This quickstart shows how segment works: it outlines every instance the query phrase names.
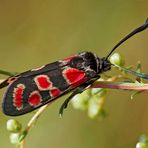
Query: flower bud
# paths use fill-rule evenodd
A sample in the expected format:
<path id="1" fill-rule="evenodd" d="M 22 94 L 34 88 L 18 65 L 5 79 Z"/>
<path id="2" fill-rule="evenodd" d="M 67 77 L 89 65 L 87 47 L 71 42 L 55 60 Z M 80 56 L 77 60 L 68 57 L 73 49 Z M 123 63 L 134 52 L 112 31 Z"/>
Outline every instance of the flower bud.
<path id="1" fill-rule="evenodd" d="M 136 148 L 148 148 L 148 144 L 138 142 L 136 145 Z"/>
<path id="2" fill-rule="evenodd" d="M 148 148 L 148 136 L 146 135 L 141 135 L 139 139 L 139 141 L 136 145 L 136 148 Z"/>
<path id="3" fill-rule="evenodd" d="M 13 144 L 19 144 L 19 133 L 11 133 L 10 136 L 10 142 Z"/>
<path id="4" fill-rule="evenodd" d="M 120 66 L 124 66 L 125 61 L 124 60 L 120 54 L 118 53 L 114 53 L 110 58 L 110 62 L 113 64 Z"/>
<path id="5" fill-rule="evenodd" d="M 77 95 L 73 97 L 72 102 L 72 104 L 75 109 L 86 110 L 88 106 L 88 100 L 89 100 L 91 96 L 90 89 L 85 90 L 83 93 L 80 94 L 77 94 Z"/>
<path id="6" fill-rule="evenodd" d="M 11 132 L 16 133 L 20 131 L 22 127 L 20 123 L 16 120 L 12 119 L 11 119 L 7 121 L 7 125 L 5 126 L 7 126 L 7 130 Z"/>
<path id="7" fill-rule="evenodd" d="M 91 118 L 96 118 L 94 117 L 98 116 L 98 113 L 99 115 L 101 108 L 102 110 L 102 105 L 100 105 L 100 100 L 101 98 L 96 97 L 98 96 L 94 96 L 89 100 L 88 109 L 88 116 Z"/>

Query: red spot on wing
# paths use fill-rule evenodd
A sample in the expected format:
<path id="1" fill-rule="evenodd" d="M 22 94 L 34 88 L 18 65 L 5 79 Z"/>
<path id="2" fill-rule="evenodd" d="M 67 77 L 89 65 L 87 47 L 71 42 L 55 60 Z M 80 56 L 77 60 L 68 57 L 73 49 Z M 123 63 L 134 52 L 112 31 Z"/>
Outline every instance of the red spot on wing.
<path id="1" fill-rule="evenodd" d="M 28 103 L 32 106 L 38 106 L 41 102 L 41 97 L 38 91 L 33 91 L 30 95 L 28 99 Z"/>
<path id="2" fill-rule="evenodd" d="M 67 69 L 63 71 L 64 76 L 67 82 L 71 85 L 72 85 L 72 87 L 78 86 L 79 85 L 85 82 L 86 80 L 87 82 L 87 78 L 85 76 L 85 72 L 83 70 L 79 70 L 74 68 L 67 68 Z"/>
<path id="3" fill-rule="evenodd" d="M 85 78 L 82 79 L 71 85 L 72 88 L 74 88 L 82 84 L 88 80 L 89 79 L 85 77 Z"/>
<path id="4" fill-rule="evenodd" d="M 61 93 L 61 92 L 58 88 L 54 88 L 50 90 L 50 93 L 51 97 L 56 97 L 60 95 Z"/>
<path id="5" fill-rule="evenodd" d="M 40 90 L 49 90 L 52 86 L 52 82 L 50 81 L 48 76 L 46 75 L 38 75 L 40 76 L 36 76 L 34 79 L 34 81 L 35 81 L 37 86 L 39 89 Z"/>
<path id="6" fill-rule="evenodd" d="M 23 84 L 18 84 L 16 88 L 14 88 L 13 97 L 13 104 L 18 110 L 22 109 L 23 105 L 23 94 L 25 87 L 25 85 Z"/>

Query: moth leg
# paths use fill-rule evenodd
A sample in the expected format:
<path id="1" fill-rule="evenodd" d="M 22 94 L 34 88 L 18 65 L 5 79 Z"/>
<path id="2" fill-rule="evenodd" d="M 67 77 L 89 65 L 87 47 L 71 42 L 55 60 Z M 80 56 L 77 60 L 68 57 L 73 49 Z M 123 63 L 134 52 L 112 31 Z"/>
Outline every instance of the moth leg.
<path id="1" fill-rule="evenodd" d="M 66 109 L 70 100 L 76 95 L 83 92 L 87 87 L 93 83 L 99 78 L 100 78 L 100 76 L 96 76 L 95 78 L 83 84 L 74 90 L 72 94 L 64 101 L 60 108 L 59 113 L 60 117 L 62 117 L 64 110 L 65 109 Z"/>
<path id="2" fill-rule="evenodd" d="M 74 91 L 63 103 L 60 108 L 59 113 L 60 117 L 62 117 L 64 109 L 66 109 L 70 100 L 76 95 L 82 92 L 83 92 L 86 87 L 79 87 L 75 90 Z"/>

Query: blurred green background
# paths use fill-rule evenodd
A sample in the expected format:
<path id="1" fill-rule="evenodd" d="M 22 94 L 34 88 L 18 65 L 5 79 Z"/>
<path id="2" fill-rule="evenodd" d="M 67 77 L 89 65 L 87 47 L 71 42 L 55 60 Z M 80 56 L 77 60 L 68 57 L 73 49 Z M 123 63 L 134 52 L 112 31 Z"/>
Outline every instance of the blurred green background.
<path id="1" fill-rule="evenodd" d="M 0 69 L 19 72 L 64 58 L 81 51 L 91 51 L 97 53 L 100 57 L 105 56 L 114 45 L 126 34 L 143 23 L 148 15 L 148 0 L 114 0 L 110 1 L 104 0 L 34 0 L 0 0 Z M 69 107 L 65 112 L 63 120 L 58 117 L 58 110 L 61 104 L 64 100 L 66 96 L 53 103 L 50 106 L 40 118 L 35 126 L 28 135 L 26 142 L 26 148 L 112 148 L 134 148 L 140 134 L 144 133 L 148 134 L 148 95 L 143 93 L 137 96 L 134 100 L 130 100 L 130 96 L 131 92 L 125 91 L 113 90 L 108 93 L 106 104 L 106 109 L 109 115 L 103 121 L 99 122 L 96 120 L 89 119 L 86 112 L 83 112 L 73 109 L 71 105 Z M 125 58 L 127 65 L 134 65 L 139 59 L 143 66 L 143 71 L 148 73 L 148 56 L 147 52 L 148 46 L 148 29 L 146 31 L 134 37 L 124 44 L 117 51 L 121 53 Z M 0 113 L 0 147 L 14 148 L 9 141 L 9 134 L 5 127 L 6 121 L 11 118 Z M 15 118 L 22 122 L 24 127 L 33 114 L 29 114 Z M 0 91 L 1 101 L 5 89 Z"/>

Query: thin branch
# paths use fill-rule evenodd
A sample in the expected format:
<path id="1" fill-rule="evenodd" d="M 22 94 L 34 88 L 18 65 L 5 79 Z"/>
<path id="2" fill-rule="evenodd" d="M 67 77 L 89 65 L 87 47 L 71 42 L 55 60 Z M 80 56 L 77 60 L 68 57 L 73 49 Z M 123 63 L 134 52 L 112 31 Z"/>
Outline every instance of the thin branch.
<path id="1" fill-rule="evenodd" d="M 116 82 L 116 83 L 114 82 L 102 81 L 98 81 L 94 83 L 90 88 L 106 88 L 115 89 L 130 90 L 134 90 L 138 91 L 142 92 L 140 91 L 144 92 L 148 92 L 148 84 L 136 83 L 122 83 Z"/>
<path id="2" fill-rule="evenodd" d="M 21 140 L 20 147 L 20 148 L 24 148 L 25 144 L 25 140 L 23 140 L 22 142 Z"/>
<path id="3" fill-rule="evenodd" d="M 27 135 L 32 126 L 33 126 L 39 117 L 45 110 L 48 106 L 50 104 L 45 104 L 47 105 L 42 106 L 34 115 L 29 121 L 26 128 L 25 129 L 22 133 L 19 140 L 21 141 L 20 146 L 22 148 L 23 148 L 25 138 Z"/>
<path id="4" fill-rule="evenodd" d="M 41 114 L 42 113 L 43 113 L 48 106 L 50 104 L 45 104 L 47 105 L 42 106 L 35 114 L 28 123 L 27 126 L 28 131 L 32 126 L 33 124 L 34 126 L 34 124 L 37 120 Z"/>
<path id="5" fill-rule="evenodd" d="M 17 74 L 16 72 L 10 72 L 2 70 L 0 70 L 0 74 L 8 76 L 13 76 Z"/>

